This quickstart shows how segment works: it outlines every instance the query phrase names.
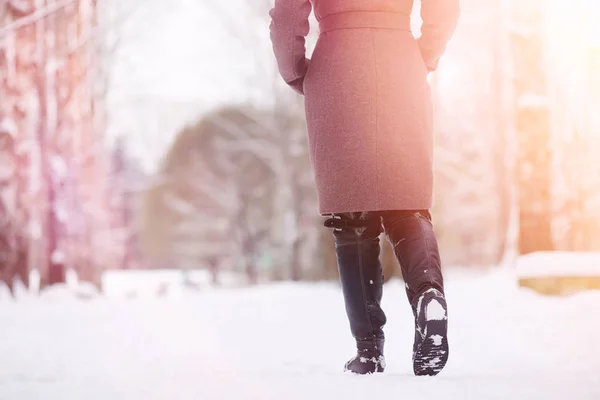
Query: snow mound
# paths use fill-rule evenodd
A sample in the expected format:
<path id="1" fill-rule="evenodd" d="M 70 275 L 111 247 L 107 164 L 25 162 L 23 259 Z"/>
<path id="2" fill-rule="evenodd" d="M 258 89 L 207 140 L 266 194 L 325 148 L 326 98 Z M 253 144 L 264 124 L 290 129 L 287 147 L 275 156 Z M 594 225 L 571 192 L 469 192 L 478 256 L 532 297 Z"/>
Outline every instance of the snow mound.
<path id="1" fill-rule="evenodd" d="M 102 280 L 103 293 L 108 297 L 126 298 L 130 299 L 165 297 L 180 297 L 187 293 L 210 290 L 215 288 L 208 270 L 131 270 L 125 271 L 121 270 L 105 271 Z M 225 271 L 219 273 L 219 287 L 225 287 L 229 288 L 245 286 L 245 277 L 241 274 Z"/>
<path id="2" fill-rule="evenodd" d="M 39 295 L 39 300 L 45 303 L 68 302 L 74 300 L 91 300 L 100 297 L 101 295 L 97 288 L 93 284 L 85 282 L 80 282 L 75 285 L 69 284 L 53 285 L 47 288 L 42 289 Z"/>
<path id="3" fill-rule="evenodd" d="M 550 277 L 562 277 L 566 276 L 573 277 L 600 277 L 600 252 L 537 252 L 522 256 L 517 259 L 516 270 L 519 278 Z"/>

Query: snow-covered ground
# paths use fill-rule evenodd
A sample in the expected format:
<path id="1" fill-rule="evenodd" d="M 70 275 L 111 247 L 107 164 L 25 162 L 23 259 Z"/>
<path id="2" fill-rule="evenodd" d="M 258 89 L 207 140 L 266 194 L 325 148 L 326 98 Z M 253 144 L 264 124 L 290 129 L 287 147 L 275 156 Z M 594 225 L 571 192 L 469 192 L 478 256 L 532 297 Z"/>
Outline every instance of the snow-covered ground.
<path id="1" fill-rule="evenodd" d="M 388 367 L 385 374 L 374 376 L 355 376 L 341 372 L 343 364 L 352 354 L 353 343 L 349 333 L 339 287 L 333 284 L 278 284 L 251 288 L 169 292 L 163 297 L 132 297 L 114 289 L 108 297 L 79 300 L 59 290 L 39 298 L 23 296 L 16 302 L 4 300 L 0 302 L 0 400 L 58 400 L 245 399 L 407 399 L 595 400 L 600 399 L 600 292 L 588 292 L 565 298 L 547 298 L 516 287 L 514 274 L 505 271 L 483 274 L 447 273 L 447 292 L 450 308 L 450 360 L 445 370 L 435 378 L 414 378 L 411 367 L 412 320 L 401 282 L 392 282 L 385 287 L 384 306 L 388 316 L 386 352 Z"/>

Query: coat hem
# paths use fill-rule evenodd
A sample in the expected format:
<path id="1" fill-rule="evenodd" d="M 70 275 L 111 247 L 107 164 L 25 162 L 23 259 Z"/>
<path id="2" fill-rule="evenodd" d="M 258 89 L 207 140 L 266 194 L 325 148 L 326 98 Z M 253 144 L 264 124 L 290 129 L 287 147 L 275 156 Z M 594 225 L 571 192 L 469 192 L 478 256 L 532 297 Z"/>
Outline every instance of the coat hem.
<path id="1" fill-rule="evenodd" d="M 362 209 L 358 209 L 346 208 L 342 210 L 338 209 L 330 209 L 332 210 L 323 209 L 319 210 L 319 215 L 323 217 L 328 217 L 334 214 L 348 213 L 357 212 L 371 212 L 392 211 L 396 211 L 401 210 L 408 211 L 412 210 L 416 211 L 425 210 L 429 210 L 433 207 L 433 203 L 429 201 L 428 205 L 423 206 L 397 207 L 374 207 L 368 210 Z"/>

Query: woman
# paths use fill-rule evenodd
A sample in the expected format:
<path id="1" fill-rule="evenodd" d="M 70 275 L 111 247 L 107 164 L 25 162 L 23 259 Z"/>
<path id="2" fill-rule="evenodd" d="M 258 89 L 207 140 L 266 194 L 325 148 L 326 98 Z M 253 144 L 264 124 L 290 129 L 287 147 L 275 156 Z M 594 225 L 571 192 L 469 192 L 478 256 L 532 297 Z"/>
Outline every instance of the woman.
<path id="1" fill-rule="evenodd" d="M 333 228 L 340 278 L 350 327 L 357 344 L 357 355 L 345 364 L 345 370 L 360 374 L 383 372 L 385 367 L 383 327 L 387 319 L 380 306 L 383 282 L 382 269 L 379 259 L 379 235 L 384 232 L 391 243 L 405 279 L 407 296 L 414 312 L 415 332 L 413 363 L 415 375 L 434 375 L 441 371 L 448 359 L 447 312 L 439 254 L 429 212 L 432 205 L 433 116 L 427 74 L 435 69 L 455 29 L 459 13 L 458 0 L 422 0 L 421 13 L 423 21 L 420 38 L 414 39 L 409 24 L 414 0 L 276 0 L 271 12 L 271 40 L 281 76 L 296 92 L 304 95 L 309 139 L 311 161 L 315 174 L 321 214 L 330 216 L 324 225 Z M 305 57 L 305 38 L 309 31 L 309 15 L 313 6 L 321 30 L 311 61 Z"/>

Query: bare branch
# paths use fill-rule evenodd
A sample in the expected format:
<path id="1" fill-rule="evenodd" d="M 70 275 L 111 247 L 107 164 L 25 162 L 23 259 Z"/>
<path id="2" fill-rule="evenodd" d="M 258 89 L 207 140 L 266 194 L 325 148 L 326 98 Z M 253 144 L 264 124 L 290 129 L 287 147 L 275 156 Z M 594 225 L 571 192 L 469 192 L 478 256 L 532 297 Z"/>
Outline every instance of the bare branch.
<path id="1" fill-rule="evenodd" d="M 72 5 L 80 1 L 81 0 L 62 0 L 41 8 L 26 16 L 18 19 L 4 27 L 0 31 L 0 37 L 6 36 L 14 31 L 23 27 L 34 23 L 48 16 Z"/>

